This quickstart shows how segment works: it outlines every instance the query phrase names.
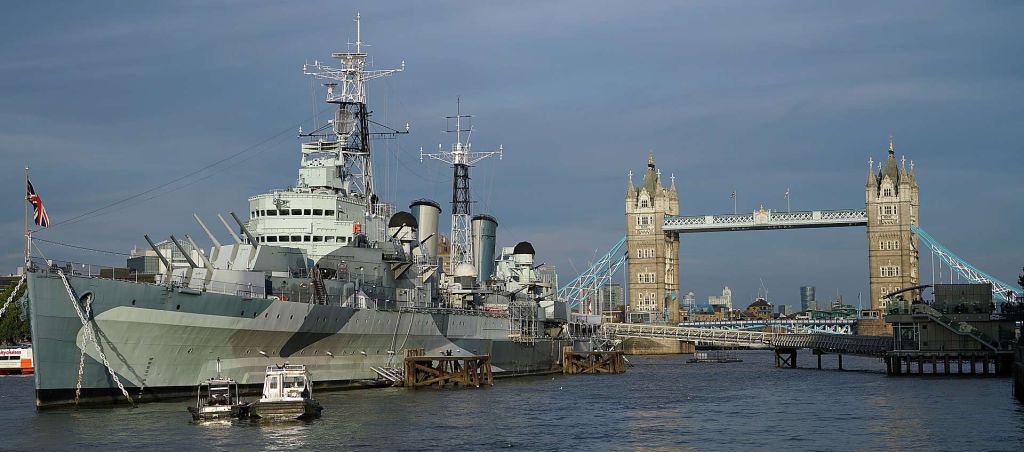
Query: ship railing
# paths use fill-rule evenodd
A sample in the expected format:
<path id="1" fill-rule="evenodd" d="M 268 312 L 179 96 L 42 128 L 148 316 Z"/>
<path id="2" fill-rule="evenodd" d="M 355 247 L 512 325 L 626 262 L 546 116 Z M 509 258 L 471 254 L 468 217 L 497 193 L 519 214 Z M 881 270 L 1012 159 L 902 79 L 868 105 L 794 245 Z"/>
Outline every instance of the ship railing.
<path id="1" fill-rule="evenodd" d="M 158 274 L 154 282 L 158 284 L 165 284 L 172 288 L 194 289 L 203 292 L 231 295 L 240 296 L 246 298 L 266 298 L 265 287 L 248 283 L 229 282 L 227 281 L 207 280 L 200 278 L 189 278 L 188 275 L 174 275 L 169 278 L 162 274 Z"/>
<path id="2" fill-rule="evenodd" d="M 150 273 L 141 273 L 134 269 L 106 265 L 33 257 L 30 262 L 29 271 L 38 272 L 45 275 L 56 275 L 58 269 L 63 271 L 67 275 L 103 279 L 109 279 L 122 281 L 150 283 L 154 282 L 155 275 Z"/>
<path id="3" fill-rule="evenodd" d="M 446 314 L 463 315 L 487 317 L 498 318 L 505 318 L 510 317 L 506 311 L 490 310 L 482 310 L 458 308 L 432 307 L 420 307 L 415 306 L 411 307 L 403 307 L 395 310 L 403 312 L 425 313 L 434 314 Z M 390 309 L 378 309 L 381 310 L 392 310 Z"/>

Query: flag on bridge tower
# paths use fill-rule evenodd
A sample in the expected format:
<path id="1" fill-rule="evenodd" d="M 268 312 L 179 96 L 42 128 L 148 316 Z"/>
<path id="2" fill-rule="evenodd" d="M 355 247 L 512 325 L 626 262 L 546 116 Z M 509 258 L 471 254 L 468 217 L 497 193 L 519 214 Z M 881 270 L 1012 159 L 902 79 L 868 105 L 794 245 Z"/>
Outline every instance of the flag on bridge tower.
<path id="1" fill-rule="evenodd" d="M 39 195 L 35 192 L 32 183 L 26 179 L 27 185 L 27 199 L 32 205 L 34 210 L 33 215 L 33 219 L 36 224 L 45 228 L 49 226 L 49 219 Z"/>
<path id="2" fill-rule="evenodd" d="M 736 199 L 736 191 L 732 191 L 730 197 L 732 199 Z"/>

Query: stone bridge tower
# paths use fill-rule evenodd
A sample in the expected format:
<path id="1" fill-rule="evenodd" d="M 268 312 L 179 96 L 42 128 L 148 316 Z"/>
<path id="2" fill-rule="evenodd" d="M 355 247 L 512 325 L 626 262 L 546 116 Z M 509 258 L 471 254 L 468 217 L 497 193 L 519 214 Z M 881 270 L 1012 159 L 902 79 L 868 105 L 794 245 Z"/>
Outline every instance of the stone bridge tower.
<path id="1" fill-rule="evenodd" d="M 892 292 L 919 284 L 919 257 L 917 236 L 910 231 L 910 225 L 919 225 L 919 193 L 912 160 L 908 170 L 905 156 L 897 163 L 892 140 L 890 136 L 888 156 L 884 164 L 878 161 L 877 168 L 869 158 L 869 170 L 865 190 L 866 194 L 867 230 L 869 257 L 870 301 L 872 310 L 884 310 L 886 306 L 882 297 Z M 902 294 L 905 299 L 910 300 L 920 296 L 919 290 Z"/>
<path id="2" fill-rule="evenodd" d="M 651 154 L 643 181 L 639 187 L 634 187 L 631 170 L 625 198 L 626 228 L 628 260 L 628 313 L 647 313 L 654 323 L 679 323 L 679 261 L 679 238 L 677 233 L 667 233 L 662 230 L 666 215 L 679 215 L 678 198 L 674 175 L 669 188 L 663 187 L 660 170 L 656 169 L 653 157 Z"/>

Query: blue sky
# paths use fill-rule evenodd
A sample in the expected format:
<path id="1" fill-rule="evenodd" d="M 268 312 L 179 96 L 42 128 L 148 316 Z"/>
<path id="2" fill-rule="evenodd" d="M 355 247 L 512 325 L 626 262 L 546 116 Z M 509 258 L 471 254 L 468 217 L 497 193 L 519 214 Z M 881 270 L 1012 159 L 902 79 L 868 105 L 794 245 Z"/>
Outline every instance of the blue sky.
<path id="1" fill-rule="evenodd" d="M 474 118 L 474 146 L 482 150 L 504 145 L 505 159 L 485 161 L 473 170 L 475 210 L 497 216 L 502 245 L 527 239 L 537 245 L 539 260 L 555 264 L 565 278 L 624 235 L 623 198 L 628 170 L 642 171 L 651 150 L 664 173 L 677 175 L 683 215 L 731 212 L 730 191 L 739 192 L 739 210 L 785 209 L 784 191 L 791 188 L 793 209 L 863 208 L 867 158 L 884 159 L 889 133 L 895 136 L 897 154 L 914 160 L 921 189 L 921 225 L 936 238 L 980 268 L 1013 283 L 1024 262 L 1020 230 L 1024 192 L 1024 72 L 1023 5 L 1015 2 L 653 2 L 555 1 L 533 2 L 203 2 L 22 2 L 5 5 L 0 22 L 0 152 L 4 196 L 0 199 L 0 271 L 12 271 L 21 258 L 23 164 L 28 163 L 54 224 L 141 192 L 248 148 L 215 168 L 139 197 L 84 221 L 55 226 L 38 237 L 120 252 L 145 243 L 141 236 L 199 235 L 190 213 L 245 212 L 249 195 L 294 183 L 299 155 L 295 126 L 311 124 L 310 81 L 300 73 L 303 61 L 326 58 L 354 38 L 353 15 L 363 13 L 364 35 L 377 68 L 392 68 L 406 60 L 406 72 L 373 84 L 370 93 L 376 120 L 413 127 L 401 140 L 377 143 L 378 189 L 400 207 L 418 197 L 449 200 L 450 170 L 437 163 L 419 163 L 418 150 L 448 143 L 441 117 L 453 113 L 457 95 Z M 775 303 L 797 303 L 799 285 L 817 285 L 820 299 L 840 291 L 849 302 L 867 290 L 866 238 L 862 228 L 686 235 L 682 242 L 682 287 L 702 299 L 729 284 L 738 304 L 752 300 L 762 279 Z M 121 258 L 44 245 L 50 256 L 108 264 Z"/>

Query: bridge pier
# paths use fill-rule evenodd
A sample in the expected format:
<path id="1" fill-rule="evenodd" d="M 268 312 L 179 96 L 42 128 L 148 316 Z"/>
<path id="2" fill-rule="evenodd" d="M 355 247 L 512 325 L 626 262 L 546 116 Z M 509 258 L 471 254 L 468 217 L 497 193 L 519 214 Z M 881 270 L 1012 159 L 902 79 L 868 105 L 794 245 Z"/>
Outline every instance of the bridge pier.
<path id="1" fill-rule="evenodd" d="M 797 348 L 776 348 L 774 352 L 775 354 L 775 367 L 780 368 L 784 367 L 795 368 L 797 367 Z M 819 359 L 820 361 L 820 354 Z"/>
<path id="2" fill-rule="evenodd" d="M 982 377 L 989 376 L 1002 376 L 1009 375 L 1009 371 L 1012 364 L 1012 356 L 1006 353 L 998 352 L 975 352 L 961 354 L 946 354 L 912 353 L 889 354 L 884 357 L 887 375 L 893 376 L 906 375 L 952 375 Z M 931 374 L 925 372 L 930 362 Z"/>

